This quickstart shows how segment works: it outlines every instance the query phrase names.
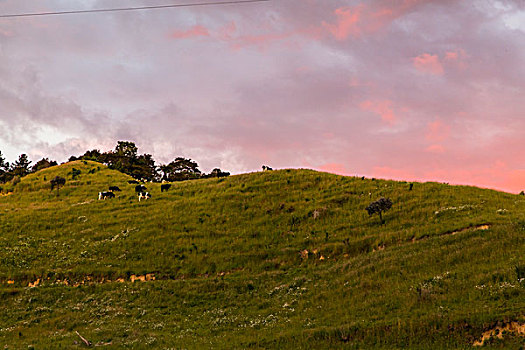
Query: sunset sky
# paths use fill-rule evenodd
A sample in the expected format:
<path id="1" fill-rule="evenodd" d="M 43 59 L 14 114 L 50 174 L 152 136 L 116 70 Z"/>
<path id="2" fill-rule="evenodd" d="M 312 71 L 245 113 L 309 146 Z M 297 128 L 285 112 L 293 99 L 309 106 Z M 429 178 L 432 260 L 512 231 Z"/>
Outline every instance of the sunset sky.
<path id="1" fill-rule="evenodd" d="M 263 163 L 274 168 L 310 168 L 342 174 L 409 180 L 428 180 L 473 185 L 515 192 L 525 190 L 525 1 L 449 0 L 350 1 L 330 0 L 275 0 L 259 3 L 96 14 L 0 19 L 0 149 L 9 162 L 26 152 L 34 162 L 44 156 L 60 161 L 94 148 L 104 151 L 113 149 L 118 139 L 135 141 L 141 153 L 151 153 L 158 162 L 166 163 L 178 156 L 193 158 L 206 172 L 216 167 L 235 173 L 259 170 Z M 0 0 L 0 14 L 202 2 L 198 0 Z"/>

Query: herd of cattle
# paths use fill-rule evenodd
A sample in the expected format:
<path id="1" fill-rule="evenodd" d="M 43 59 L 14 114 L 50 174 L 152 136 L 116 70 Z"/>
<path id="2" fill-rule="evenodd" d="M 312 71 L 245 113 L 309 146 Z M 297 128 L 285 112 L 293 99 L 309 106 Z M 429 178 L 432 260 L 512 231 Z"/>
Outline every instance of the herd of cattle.
<path id="1" fill-rule="evenodd" d="M 143 199 L 146 200 L 151 198 L 151 194 L 148 192 L 146 187 L 135 180 L 129 180 L 128 183 L 131 184 L 135 184 L 135 193 L 137 194 L 139 202 Z M 114 192 L 119 192 L 122 190 L 117 186 L 110 186 L 108 191 L 99 192 L 98 200 L 103 200 L 112 198 L 116 198 Z M 167 191 L 171 188 L 172 184 L 161 184 L 161 192 Z M 270 167 L 263 164 L 262 169 L 264 171 L 269 171 L 274 170 Z"/>
<path id="2" fill-rule="evenodd" d="M 146 187 L 135 180 L 131 180 L 127 182 L 130 184 L 136 184 L 135 189 L 135 193 L 137 194 L 139 202 L 143 199 L 146 200 L 151 198 L 151 194 L 148 192 Z M 113 198 L 115 198 L 115 192 L 121 192 L 121 189 L 117 186 L 110 186 L 108 191 L 99 192 L 98 200 L 103 200 Z M 161 184 L 161 192 L 167 191 L 171 188 L 171 184 Z"/>

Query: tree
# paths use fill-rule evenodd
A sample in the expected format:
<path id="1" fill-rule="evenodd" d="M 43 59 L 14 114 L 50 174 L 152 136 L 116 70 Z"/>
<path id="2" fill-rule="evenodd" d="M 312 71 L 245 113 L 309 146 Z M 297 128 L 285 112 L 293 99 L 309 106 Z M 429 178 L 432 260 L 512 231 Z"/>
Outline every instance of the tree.
<path id="1" fill-rule="evenodd" d="M 8 174 L 10 167 L 9 163 L 5 161 L 5 159 L 0 150 L 0 183 L 4 183 L 8 181 Z"/>
<path id="2" fill-rule="evenodd" d="M 14 176 L 24 176 L 30 173 L 30 167 L 31 161 L 29 161 L 28 156 L 25 154 L 21 154 L 18 159 L 13 165 L 12 168 L 12 172 Z"/>
<path id="3" fill-rule="evenodd" d="M 47 158 L 42 158 L 42 159 L 35 163 L 32 168 L 32 172 L 35 172 L 43 169 L 48 168 L 52 166 L 56 166 L 58 163 L 55 161 L 51 161 Z"/>
<path id="4" fill-rule="evenodd" d="M 132 172 L 131 176 L 138 179 L 144 179 L 150 181 L 157 180 L 158 175 L 157 170 L 154 159 L 153 159 L 152 155 L 148 154 L 144 154 L 139 156 L 133 161 L 132 168 Z"/>
<path id="5" fill-rule="evenodd" d="M 57 192 L 57 196 L 59 196 L 59 187 L 65 185 L 66 181 L 66 179 L 62 177 L 58 176 L 57 176 L 50 181 L 51 186 L 51 190 L 53 190 L 56 186 Z"/>
<path id="6" fill-rule="evenodd" d="M 86 151 L 81 157 L 78 158 L 85 160 L 90 160 L 98 162 L 100 162 L 101 153 L 100 150 L 96 149 L 92 149 L 94 150 L 90 150 Z"/>
<path id="7" fill-rule="evenodd" d="M 138 149 L 135 144 L 134 142 L 124 141 L 118 141 L 114 153 L 118 156 L 126 157 L 132 159 L 137 157 L 137 153 Z"/>
<path id="8" fill-rule="evenodd" d="M 95 160 L 107 165 L 109 168 L 114 169 L 129 175 L 136 179 L 152 181 L 157 180 L 158 175 L 156 166 L 152 155 L 148 154 L 138 155 L 135 143 L 127 141 L 118 141 L 114 151 L 110 151 L 100 154 L 99 150 L 94 150 L 87 152 L 82 158 Z"/>
<path id="9" fill-rule="evenodd" d="M 230 173 L 228 172 L 224 172 L 219 168 L 215 168 L 208 174 L 203 176 L 203 177 L 212 178 L 217 178 L 226 177 L 230 175 Z"/>
<path id="10" fill-rule="evenodd" d="M 385 222 L 382 217 L 382 212 L 389 210 L 392 206 L 392 201 L 388 198 L 383 198 L 383 197 L 378 200 L 371 203 L 366 207 L 366 209 L 369 215 L 370 216 L 378 212 L 380 219 L 382 225 Z"/>
<path id="11" fill-rule="evenodd" d="M 182 157 L 178 157 L 173 161 L 169 164 L 160 166 L 160 170 L 163 172 L 162 180 L 169 181 L 179 181 L 195 179 L 201 178 L 202 173 L 198 168 L 198 164 L 194 161 Z"/>

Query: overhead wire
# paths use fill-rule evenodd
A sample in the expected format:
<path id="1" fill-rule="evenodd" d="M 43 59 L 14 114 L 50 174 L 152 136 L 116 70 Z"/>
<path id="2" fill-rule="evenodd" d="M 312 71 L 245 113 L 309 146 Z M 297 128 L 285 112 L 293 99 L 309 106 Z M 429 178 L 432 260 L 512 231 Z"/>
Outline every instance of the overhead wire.
<path id="1" fill-rule="evenodd" d="M 7 14 L 0 15 L 0 18 L 32 17 L 39 16 L 67 15 L 74 14 L 101 13 L 128 11 L 139 11 L 160 9 L 203 6 L 226 5 L 243 4 L 263 2 L 268 2 L 272 0 L 232 0 L 230 1 L 202 2 L 198 3 L 187 3 L 177 4 L 157 5 L 136 7 L 114 8 L 79 10 L 62 11 L 40 12 L 29 13 Z"/>

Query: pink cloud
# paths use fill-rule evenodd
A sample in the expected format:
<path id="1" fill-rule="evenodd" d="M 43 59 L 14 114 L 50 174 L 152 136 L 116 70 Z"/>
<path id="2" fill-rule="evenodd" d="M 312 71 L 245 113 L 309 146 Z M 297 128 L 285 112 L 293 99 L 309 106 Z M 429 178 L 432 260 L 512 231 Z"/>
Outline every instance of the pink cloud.
<path id="1" fill-rule="evenodd" d="M 244 47 L 255 46 L 259 47 L 261 49 L 265 49 L 270 43 L 283 40 L 291 37 L 300 32 L 293 32 L 295 31 L 283 32 L 277 32 L 271 29 L 261 34 L 242 34 L 234 21 L 233 21 L 221 27 L 216 31 L 211 34 L 211 36 L 218 40 L 226 42 L 234 49 L 239 49 Z"/>
<path id="2" fill-rule="evenodd" d="M 458 53 L 456 52 L 446 52 L 445 56 L 445 60 L 457 60 L 459 57 Z"/>
<path id="3" fill-rule="evenodd" d="M 458 49 L 460 50 L 453 51 L 449 51 L 445 53 L 444 60 L 447 61 L 457 61 L 465 59 L 467 56 L 466 52 L 462 49 Z"/>
<path id="4" fill-rule="evenodd" d="M 358 37 L 364 33 L 368 33 L 375 32 L 388 25 L 398 18 L 424 4 L 431 2 L 433 0 L 405 0 L 400 3 L 392 4 L 392 1 L 381 1 L 378 5 L 362 3 L 353 7 L 345 7 L 337 8 L 333 13 L 336 17 L 335 23 L 331 23 L 323 21 L 322 26 L 324 30 L 328 31 L 336 40 L 341 41 L 348 39 L 350 37 Z"/>
<path id="5" fill-rule="evenodd" d="M 337 20 L 335 24 L 328 23 L 323 21 L 323 27 L 327 29 L 331 34 L 334 38 L 340 41 L 347 39 L 349 36 L 358 37 L 361 31 L 358 25 L 360 20 L 362 5 L 354 8 L 345 7 L 336 9 L 334 12 L 337 18 Z"/>
<path id="6" fill-rule="evenodd" d="M 433 144 L 429 146 L 425 149 L 427 152 L 434 153 L 444 153 L 445 151 L 445 149 L 443 145 L 439 144 Z"/>
<path id="7" fill-rule="evenodd" d="M 456 66 L 464 70 L 467 66 L 466 62 L 467 56 L 466 52 L 462 49 L 458 49 L 460 50 L 446 52 L 443 59 L 444 62 L 452 66 Z"/>
<path id="8" fill-rule="evenodd" d="M 267 45 L 273 42 L 282 40 L 293 36 L 293 33 L 276 33 L 274 34 L 248 35 L 239 36 L 230 40 L 233 48 L 237 49 L 248 46 L 257 46 L 261 49 L 267 48 Z"/>
<path id="9" fill-rule="evenodd" d="M 392 105 L 392 101 L 388 100 L 377 100 L 373 101 L 369 100 L 365 100 L 360 104 L 360 108 L 363 110 L 372 112 L 380 115 L 383 121 L 388 123 L 393 124 L 397 118 L 394 113 Z"/>
<path id="10" fill-rule="evenodd" d="M 174 31 L 171 35 L 172 38 L 177 39 L 186 39 L 195 37 L 199 37 L 208 36 L 210 35 L 208 30 L 203 26 L 199 25 L 196 25 L 191 28 L 187 30 L 183 31 Z"/>
<path id="11" fill-rule="evenodd" d="M 233 21 L 232 21 L 219 29 L 218 31 L 219 37 L 223 40 L 228 40 L 233 39 L 234 36 L 237 31 L 237 27 L 235 22 Z"/>
<path id="12" fill-rule="evenodd" d="M 460 49 L 455 51 L 448 51 L 440 58 L 437 54 L 435 55 L 424 53 L 412 59 L 414 67 L 419 71 L 439 76 L 444 74 L 445 70 L 445 66 L 449 67 L 458 67 L 462 69 L 466 68 L 465 60 L 467 56 L 464 50 Z"/>
<path id="13" fill-rule="evenodd" d="M 443 141 L 449 137 L 450 131 L 450 126 L 446 124 L 440 119 L 436 119 L 435 121 L 428 123 L 426 132 L 425 136 L 427 140 L 434 142 L 439 142 Z"/>
<path id="14" fill-rule="evenodd" d="M 440 61 L 439 57 L 437 55 L 433 55 L 425 53 L 413 58 L 413 63 L 416 69 L 422 72 L 429 73 L 435 75 L 443 75 L 444 71 L 443 65 Z"/>

